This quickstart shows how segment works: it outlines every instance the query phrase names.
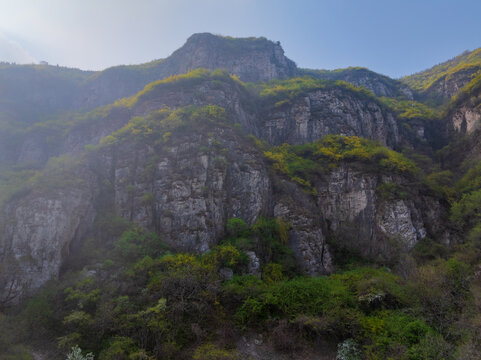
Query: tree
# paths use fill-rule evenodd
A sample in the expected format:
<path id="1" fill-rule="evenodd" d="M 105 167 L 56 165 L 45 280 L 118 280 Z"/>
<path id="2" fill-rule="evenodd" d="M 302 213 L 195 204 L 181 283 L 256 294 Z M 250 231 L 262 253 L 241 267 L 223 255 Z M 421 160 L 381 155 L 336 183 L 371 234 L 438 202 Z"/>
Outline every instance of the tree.
<path id="1" fill-rule="evenodd" d="M 94 356 L 91 352 L 85 355 L 86 356 L 82 355 L 82 351 L 78 345 L 72 347 L 70 352 L 67 356 L 66 360 L 94 360 Z"/>

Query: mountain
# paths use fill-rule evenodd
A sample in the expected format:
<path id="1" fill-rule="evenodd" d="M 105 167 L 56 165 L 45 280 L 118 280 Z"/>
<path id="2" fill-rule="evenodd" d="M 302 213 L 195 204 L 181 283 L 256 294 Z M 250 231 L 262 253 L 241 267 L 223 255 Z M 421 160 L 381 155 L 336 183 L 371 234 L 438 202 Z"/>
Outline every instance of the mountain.
<path id="1" fill-rule="evenodd" d="M 419 359 L 454 359 L 455 354 L 477 354 L 476 330 L 479 296 L 476 273 L 481 257 L 478 243 L 480 238 L 479 79 L 450 78 L 460 90 L 442 107 L 433 107 L 432 97 L 423 95 L 416 78 L 394 80 L 360 67 L 330 71 L 298 69 L 278 44 L 263 38 L 236 39 L 208 34 L 195 34 L 168 58 L 136 66 L 121 66 L 94 73 L 60 67 L 4 65 L 0 69 L 2 127 L 0 146 L 0 357 L 62 359 L 78 345 L 101 359 L 152 359 L 171 358 L 218 359 L 337 358 L 344 356 Z M 474 57 L 466 54 L 443 69 L 454 69 Z"/>
<path id="2" fill-rule="evenodd" d="M 431 98 L 440 101 L 448 100 L 458 93 L 459 91 L 481 72 L 481 48 L 471 51 L 466 51 L 450 60 L 444 62 L 424 71 L 402 78 L 401 81 L 409 86 L 414 90 L 418 92 L 424 97 Z"/>
<path id="3" fill-rule="evenodd" d="M 390 78 L 361 67 L 351 67 L 346 69 L 328 70 L 319 70 L 301 69 L 299 74 L 303 74 L 317 78 L 324 79 L 345 81 L 356 86 L 361 86 L 371 91 L 378 97 L 391 97 L 404 96 L 408 99 L 412 100 L 413 96 L 412 92 L 409 88 L 399 81 Z"/>

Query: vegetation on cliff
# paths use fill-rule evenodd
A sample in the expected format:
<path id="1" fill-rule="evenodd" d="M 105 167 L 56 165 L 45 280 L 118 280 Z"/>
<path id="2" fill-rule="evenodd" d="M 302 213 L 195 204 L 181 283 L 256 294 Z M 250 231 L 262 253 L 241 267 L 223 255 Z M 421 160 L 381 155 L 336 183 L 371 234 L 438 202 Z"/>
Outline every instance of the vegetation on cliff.
<path id="1" fill-rule="evenodd" d="M 15 315 L 3 315 L 0 328 L 2 356 L 6 359 L 31 359 L 20 343 L 28 339 L 33 343 L 58 336 L 59 353 L 66 353 L 74 346 L 93 352 L 98 360 L 176 358 L 212 359 L 215 353 L 218 359 L 236 359 L 239 355 L 234 345 L 239 334 L 247 328 L 270 334 L 277 351 L 289 353 L 323 338 L 328 339 L 333 345 L 352 338 L 367 359 L 394 357 L 400 359 L 449 359 L 468 350 L 474 340 L 469 330 L 477 321 L 468 315 L 476 310 L 477 292 L 470 265 L 476 263 L 481 255 L 479 250 L 467 259 L 461 252 L 448 259 L 433 254 L 427 261 L 426 250 L 416 249 L 417 262 L 414 258 L 404 264 L 405 277 L 396 275 L 386 268 L 348 263 L 335 274 L 325 277 L 304 277 L 297 272 L 292 254 L 285 243 L 285 224 L 275 219 L 261 219 L 251 227 L 239 219 L 230 219 L 227 225 L 227 236 L 222 243 L 203 255 L 169 252 L 158 236 L 128 224 L 116 241 L 114 247 L 104 253 L 102 262 L 68 274 L 62 281 L 49 283 Z M 249 275 L 249 249 L 257 252 L 260 261 L 259 275 Z"/>
<path id="2" fill-rule="evenodd" d="M 481 161 L 471 153 L 479 146 L 478 133 L 454 139 L 435 139 L 426 129 L 445 126 L 446 113 L 463 105 L 478 109 L 480 102 L 480 49 L 402 80 L 417 92 L 428 92 L 436 82 L 466 71 L 472 79 L 452 100 L 444 112 L 421 96 L 417 101 L 407 99 L 399 82 L 357 67 L 334 71 L 299 71 L 302 76 L 262 83 L 244 83 L 227 71 L 199 69 L 152 82 L 137 94 L 88 112 L 74 112 L 72 102 L 84 84 L 120 74 L 137 86 L 167 61 L 161 60 L 135 67 L 117 67 L 99 75 L 52 67 L 16 67 L 18 87 L 13 86 L 15 99 L 33 71 L 49 78 L 56 90 L 66 94 L 58 103 L 45 102 L 45 107 L 21 109 L 26 103 L 0 102 L 0 139 L 8 151 L 34 153 L 30 140 L 45 150 L 44 157 L 34 164 L 6 160 L 0 172 L 0 207 L 5 212 L 32 191 L 42 195 L 54 205 L 47 195 L 85 187 L 90 180 L 99 190 L 89 229 L 80 229 L 62 251 L 64 258 L 59 279 L 52 279 L 18 305 L 0 304 L 0 359 L 32 360 L 32 349 L 49 348 L 51 356 L 61 359 L 136 360 L 171 359 L 241 359 L 238 343 L 250 333 L 261 334 L 279 353 L 292 354 L 325 341 L 326 350 L 341 359 L 469 360 L 481 358 L 480 335 L 481 291 L 479 269 L 481 262 Z M 118 199 L 107 199 L 116 186 L 109 177 L 91 175 L 104 171 L 101 160 L 117 157 L 116 147 L 135 153 L 142 146 L 149 150 L 135 155 L 135 164 L 146 160 L 144 171 L 116 184 L 125 188 L 124 196 L 132 202 L 138 179 L 150 176 L 159 165 L 158 156 L 172 153 L 172 162 L 179 161 L 173 148 L 187 138 L 186 134 L 200 135 L 207 145 L 194 149 L 214 163 L 205 176 L 218 176 L 220 184 L 229 170 L 229 150 L 223 144 L 234 141 L 250 155 L 238 167 L 240 172 L 249 170 L 254 154 L 269 177 L 274 193 L 285 183 L 302 195 L 300 219 L 310 210 L 302 202 L 317 196 L 316 183 L 343 165 L 377 179 L 372 191 L 379 203 L 405 204 L 403 200 L 422 201 L 425 196 L 437 200 L 426 216 L 442 215 L 428 226 L 440 226 L 450 236 L 430 239 L 424 235 L 410 250 L 379 261 L 370 261 L 348 247 L 341 249 L 327 223 L 314 224 L 328 238 L 322 251 L 331 253 L 334 272 L 320 276 L 308 276 L 302 272 L 289 235 L 294 225 L 261 209 L 250 225 L 240 218 L 218 220 L 219 239 L 204 252 L 178 252 L 164 243 L 157 224 L 141 227 L 132 217 L 117 215 Z M 350 97 L 393 115 L 402 137 L 395 151 L 376 142 L 355 136 L 332 135 L 299 145 L 272 146 L 247 133 L 237 121 L 246 111 L 245 122 L 261 120 L 266 111 L 281 111 L 310 92 L 319 90 Z M 258 51 L 275 44 L 263 38 L 234 39 L 200 35 L 223 43 L 220 53 L 239 54 L 246 49 Z M 349 84 L 367 76 L 384 85 L 394 96 L 379 97 L 365 87 Z M 0 276 L 15 270 L 16 261 L 38 262 L 33 256 L 0 262 Z M 147 188 L 139 201 L 151 205 L 148 210 L 156 213 L 156 197 Z M 95 145 L 78 139 L 87 133 L 96 139 L 102 124 L 109 130 Z M 194 103 L 172 102 L 172 109 L 163 103 L 168 96 L 192 98 Z M 9 77 L 10 66 L 0 65 L 6 89 L 12 81 Z M 196 196 L 211 197 L 220 189 L 203 187 Z M 211 103 L 215 96 L 225 101 L 226 106 Z M 390 247 L 397 239 L 389 237 L 382 246 Z M 126 165 L 109 171 L 130 172 Z M 1 219 L 2 231 L 10 225 Z M 213 130 L 227 138 L 214 137 Z M 2 251 L 12 245 L 5 241 Z M 234 92 L 235 101 L 227 96 Z"/>
<path id="3" fill-rule="evenodd" d="M 459 55 L 452 59 L 437 65 L 431 68 L 413 75 L 407 76 L 401 79 L 404 82 L 414 89 L 421 92 L 427 91 L 436 81 L 443 78 L 448 79 L 456 74 L 456 73 L 464 71 L 468 72 L 472 74 L 477 74 L 481 69 L 481 49 L 477 49 L 473 51 L 467 51 L 460 55 Z"/>

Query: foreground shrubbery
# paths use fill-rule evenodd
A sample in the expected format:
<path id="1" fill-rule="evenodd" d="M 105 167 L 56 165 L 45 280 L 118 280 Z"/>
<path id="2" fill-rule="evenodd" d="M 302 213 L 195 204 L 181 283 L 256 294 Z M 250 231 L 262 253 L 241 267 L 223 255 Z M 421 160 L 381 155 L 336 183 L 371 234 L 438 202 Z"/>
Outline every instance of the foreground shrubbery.
<path id="1" fill-rule="evenodd" d="M 471 330 L 478 323 L 468 315 L 475 310 L 479 293 L 474 286 L 470 264 L 456 259 L 444 260 L 438 256 L 420 257 L 420 263 L 408 262 L 410 276 L 402 278 L 383 268 L 354 266 L 329 276 L 313 277 L 298 276 L 293 255 L 286 245 L 286 235 L 289 225 L 279 220 L 262 218 L 251 227 L 239 219 L 228 220 L 226 241 L 202 255 L 168 252 L 157 236 L 136 228 L 129 228 L 120 236 L 108 260 L 90 270 L 67 276 L 62 283 L 49 285 L 27 304 L 23 313 L 2 318 L 0 344 L 11 353 L 6 359 L 30 359 L 26 348 L 14 344 L 22 340 L 58 337 L 59 353 L 72 354 L 72 347 L 79 346 L 85 353 L 92 352 L 97 360 L 130 359 L 237 359 L 235 343 L 240 333 L 253 329 L 268 336 L 278 351 L 291 352 L 325 338 L 334 348 L 339 344 L 338 359 L 454 359 L 458 354 L 476 351 L 476 333 Z M 260 260 L 259 275 L 250 275 L 246 251 L 254 251 Z M 27 336 L 10 331 L 8 325 L 14 328 L 20 324 Z"/>

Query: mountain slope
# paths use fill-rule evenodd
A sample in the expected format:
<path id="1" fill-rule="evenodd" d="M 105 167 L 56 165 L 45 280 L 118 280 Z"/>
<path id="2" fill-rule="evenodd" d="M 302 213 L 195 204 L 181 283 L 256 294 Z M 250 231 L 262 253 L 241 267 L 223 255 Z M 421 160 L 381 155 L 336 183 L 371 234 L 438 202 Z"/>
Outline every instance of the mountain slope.
<path id="1" fill-rule="evenodd" d="M 402 85 L 402 83 L 398 81 L 377 73 L 365 68 L 357 67 L 351 67 L 346 69 L 328 70 L 322 70 L 300 69 L 299 71 L 301 75 L 305 74 L 316 78 L 332 80 L 339 80 L 347 82 L 357 86 L 361 86 L 371 91 L 378 97 L 394 97 L 403 96 L 410 100 L 412 100 L 413 95 L 408 87 Z"/>
<path id="2" fill-rule="evenodd" d="M 479 82 L 477 77 L 452 99 L 444 112 L 412 99 L 401 83 L 358 67 L 331 72 L 299 70 L 283 54 L 279 45 L 262 38 L 235 39 L 197 33 L 169 58 L 138 66 L 118 67 L 94 74 L 52 67 L 27 67 L 28 79 L 35 79 L 35 70 L 47 75 L 34 90 L 46 96 L 34 98 L 42 111 L 29 117 L 18 104 L 32 104 L 29 97 L 22 99 L 20 90 L 31 80 L 20 82 L 12 95 L 4 85 L 5 99 L 20 99 L 11 113 L 20 119 L 5 118 L 6 131 L 0 132 L 0 357 L 64 359 L 74 344 L 94 353 L 99 360 L 140 359 L 333 359 L 349 354 L 358 358 L 445 359 L 478 358 L 478 317 L 481 300 L 477 270 L 481 264 L 479 121 L 469 116 L 479 113 Z M 196 66 L 225 68 L 187 71 Z M 67 95 L 55 102 L 55 93 L 61 91 Z"/>
<path id="3" fill-rule="evenodd" d="M 32 133 L 27 133 L 26 141 L 38 156 L 49 159 L 44 170 L 34 175 L 8 200 L 2 218 L 4 229 L 1 242 L 4 250 L 2 260 L 16 263 L 15 277 L 4 279 L 8 285 L 15 281 L 19 292 L 41 286 L 49 277 L 57 277 L 71 246 L 84 241 L 96 218 L 106 212 L 113 213 L 144 228 L 159 232 L 172 249 L 205 252 L 221 240 L 228 218 L 237 217 L 252 225 L 261 215 L 279 217 L 293 225 L 289 233 L 291 249 L 298 255 L 299 266 L 307 273 L 316 274 L 331 271 L 331 256 L 326 243 L 327 236 L 335 234 L 346 242 L 345 247 L 369 258 L 384 261 L 390 259 L 388 242 L 400 233 L 399 246 L 410 248 L 427 234 L 434 220 L 423 217 L 424 208 L 443 218 L 443 207 L 420 186 L 415 186 L 410 196 L 384 200 L 377 189 L 391 182 L 399 190 L 417 182 L 414 166 L 400 155 L 374 143 L 356 142 L 359 135 L 388 145 L 399 142 L 397 125 L 392 113 L 386 112 L 371 94 L 336 83 L 314 82 L 299 94 L 288 89 L 295 79 L 266 85 L 258 98 L 250 93 L 244 84 L 224 71 L 199 71 L 152 83 L 136 96 L 100 110 L 65 127 L 65 123 L 58 124 L 54 145 L 45 145 L 41 136 L 46 129 L 41 128 L 36 144 Z M 308 146 L 299 161 L 319 169 L 309 173 L 299 169 L 286 180 L 270 174 L 266 161 L 274 161 L 273 168 L 285 168 L 275 162 L 292 152 L 286 147 L 270 150 L 270 146 L 284 143 L 307 144 L 318 141 L 330 134 L 351 135 L 353 140 L 334 139 L 333 145 L 327 142 L 316 151 L 327 156 L 311 159 Z M 262 152 L 255 143 L 245 138 L 250 132 L 269 142 Z M 355 240 L 349 240 L 346 232 L 352 225 L 363 229 Z M 356 165 L 343 163 L 341 154 L 335 153 L 346 146 L 353 154 L 346 157 Z M 287 193 L 277 190 L 272 184 L 284 181 Z M 286 137 L 282 129 L 295 129 L 296 137 Z M 389 216 L 390 211 L 403 216 L 405 221 Z M 443 234 L 447 230 L 440 225 L 434 232 Z M 279 106 L 274 105 L 280 97 L 288 101 Z M 102 193 L 103 204 L 93 201 Z M 52 155 L 71 155 L 55 159 Z M 420 202 L 412 200 L 418 195 Z"/>
<path id="4" fill-rule="evenodd" d="M 281 46 L 264 38 L 233 38 L 218 36 L 206 33 L 192 35 L 185 44 L 166 59 L 140 66 L 121 67 L 111 68 L 93 76 L 83 90 L 77 106 L 90 108 L 110 103 L 120 98 L 135 94 L 150 82 L 166 78 L 173 75 L 183 74 L 198 68 L 215 69 L 224 69 L 237 76 L 240 80 L 253 82 L 266 81 L 276 78 L 287 78 L 295 75 L 297 70 L 296 64 L 284 56 L 284 52 Z"/>
<path id="5" fill-rule="evenodd" d="M 481 72 L 481 48 L 471 51 L 467 51 L 456 57 L 419 73 L 404 77 L 400 80 L 425 97 L 436 99 L 443 101 L 448 100 L 456 94 L 478 74 Z"/>

